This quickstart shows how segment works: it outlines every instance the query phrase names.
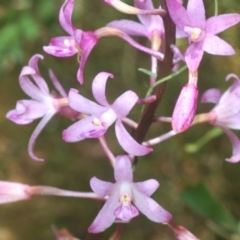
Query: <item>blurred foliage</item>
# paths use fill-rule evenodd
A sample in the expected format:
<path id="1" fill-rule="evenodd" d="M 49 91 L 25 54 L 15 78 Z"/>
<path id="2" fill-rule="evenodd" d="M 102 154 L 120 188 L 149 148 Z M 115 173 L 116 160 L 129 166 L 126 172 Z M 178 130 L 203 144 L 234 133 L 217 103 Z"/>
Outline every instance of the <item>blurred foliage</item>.
<path id="1" fill-rule="evenodd" d="M 105 180 L 113 181 L 113 173 L 97 140 L 88 140 L 72 144 L 64 143 L 61 138 L 61 131 L 72 123 L 58 116 L 54 117 L 44 130 L 38 140 L 35 148 L 36 154 L 46 159 L 44 163 L 33 162 L 27 154 L 28 139 L 37 123 L 18 127 L 4 118 L 6 112 L 13 108 L 17 100 L 26 98 L 18 83 L 18 75 L 33 54 L 38 53 L 43 54 L 45 59 L 39 63 L 41 71 L 48 82 L 47 69 L 52 68 L 66 89 L 72 87 L 81 89 L 81 93 L 91 98 L 91 80 L 99 71 L 109 71 L 115 75 L 114 80 L 109 81 L 107 88 L 108 99 L 112 100 L 125 90 L 132 89 L 143 97 L 147 90 L 148 76 L 136 69 L 141 68 L 150 69 L 150 58 L 134 49 L 120 39 L 113 38 L 101 40 L 91 54 L 86 66 L 84 74 L 86 81 L 83 87 L 76 82 L 77 58 L 61 59 L 43 53 L 42 46 L 47 45 L 51 37 L 64 35 L 66 34 L 59 24 L 57 16 L 63 0 L 17 0 L 1 1 L 0 2 L 0 73 L 1 78 L 0 97 L 0 180 L 17 181 L 34 185 L 48 185 L 77 191 L 90 191 L 89 180 L 93 175 Z M 201 239 L 222 240 L 239 240 L 240 196 L 240 164 L 231 164 L 223 160 L 231 154 L 231 144 L 225 135 L 211 130 L 211 126 L 202 125 L 194 127 L 188 131 L 155 147 L 154 151 L 151 155 L 139 159 L 135 172 L 135 181 L 141 181 L 151 178 L 157 179 L 162 185 L 153 196 L 163 207 L 172 213 L 176 222 L 185 226 Z M 0 205 L 0 239 L 7 240 L 33 239 L 38 240 L 55 239 L 51 228 L 52 224 L 59 228 L 66 228 L 76 237 L 82 239 L 93 239 L 91 235 L 87 237 L 87 228 L 91 223 L 101 207 L 101 203 L 83 199 L 72 199 L 52 197 L 40 197 L 30 201 L 4 205 Z M 231 84 L 225 82 L 225 76 L 232 71 L 240 76 L 239 24 L 220 35 L 236 49 L 236 55 L 231 57 L 222 57 L 205 55 L 199 71 L 199 84 L 201 92 L 209 88 L 217 87 L 224 91 Z M 100 27 L 115 19 L 138 19 L 134 16 L 127 16 L 106 5 L 100 0 L 76 0 L 73 21 L 76 26 L 84 30 L 92 30 Z M 152 223 L 142 215 L 124 226 L 123 240 L 134 239 L 158 239 L 169 240 L 174 239 L 172 232 L 163 225 Z M 158 113 L 164 116 L 170 116 L 181 88 L 186 83 L 187 73 L 185 72 L 170 81 Z M 219 13 L 240 12 L 240 6 L 237 0 L 226 1 L 220 0 L 219 5 Z M 148 136 L 152 137 L 170 130 L 169 124 L 154 124 Z M 123 154 L 116 141 L 114 133 L 110 131 L 107 135 L 107 140 L 114 154 Z M 204 0 L 208 17 L 214 14 L 214 1 Z M 137 107 L 130 116 L 134 119 L 138 119 L 142 107 Z M 103 239 L 108 239 L 115 228 L 115 225 L 102 234 Z M 194 144 L 198 151 L 186 152 L 184 148 L 188 144 Z M 198 112 L 208 111 L 212 106 L 199 104 Z M 141 44 L 149 44 L 145 39 L 135 38 Z M 180 40 L 179 45 L 184 47 L 184 41 Z M 94 239 L 101 239 L 97 234 Z M 132 4 L 131 0 L 125 2 Z"/>

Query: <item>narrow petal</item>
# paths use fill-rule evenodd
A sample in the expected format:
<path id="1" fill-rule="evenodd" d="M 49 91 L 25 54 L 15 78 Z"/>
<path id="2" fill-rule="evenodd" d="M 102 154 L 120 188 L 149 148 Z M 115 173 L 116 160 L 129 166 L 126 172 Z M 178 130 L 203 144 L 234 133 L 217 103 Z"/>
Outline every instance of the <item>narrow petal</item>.
<path id="1" fill-rule="evenodd" d="M 90 181 L 90 185 L 92 189 L 98 196 L 103 198 L 109 195 L 110 195 L 111 192 L 114 184 L 110 182 L 103 181 L 95 177 L 92 177 Z"/>
<path id="2" fill-rule="evenodd" d="M 35 74 L 35 70 L 34 70 L 30 67 L 27 66 L 23 67 L 19 77 L 19 80 L 20 86 L 25 93 L 33 99 L 40 101 L 44 101 L 47 95 L 40 90 L 28 77 L 27 75 L 30 75 Z"/>
<path id="3" fill-rule="evenodd" d="M 213 89 L 209 89 L 203 93 L 201 100 L 202 103 L 213 103 L 217 104 L 219 101 L 221 97 L 221 95 L 222 95 L 220 90 L 216 88 L 211 88 Z"/>
<path id="4" fill-rule="evenodd" d="M 152 148 L 150 148 L 143 146 L 136 142 L 126 130 L 121 121 L 119 120 L 118 120 L 115 125 L 115 130 L 118 141 L 121 146 L 126 152 L 135 156 L 142 156 L 147 154 L 152 151 Z"/>
<path id="5" fill-rule="evenodd" d="M 206 32 L 213 34 L 217 34 L 238 23 L 239 23 L 240 19 L 240 15 L 238 14 L 223 14 L 221 15 L 215 16 L 208 19 L 207 18 L 206 25 Z"/>
<path id="6" fill-rule="evenodd" d="M 69 142 L 75 142 L 80 141 L 86 138 L 96 138 L 100 137 L 104 135 L 107 129 L 104 127 L 100 125 L 97 125 L 93 124 L 93 117 L 86 117 L 68 127 L 67 129 L 63 131 L 62 136 L 64 141 Z"/>
<path id="7" fill-rule="evenodd" d="M 49 70 L 49 74 L 50 78 L 51 79 L 54 86 L 58 91 L 59 92 L 61 96 L 66 98 L 67 96 L 67 94 L 65 90 L 55 75 L 52 70 Z"/>
<path id="8" fill-rule="evenodd" d="M 217 36 L 213 35 L 209 33 L 207 33 L 205 38 L 203 46 L 203 50 L 210 54 L 219 55 L 231 55 L 235 54 L 235 51 L 228 43 L 221 39 Z"/>
<path id="9" fill-rule="evenodd" d="M 44 116 L 35 129 L 30 138 L 28 145 L 28 152 L 30 156 L 33 160 L 39 161 L 43 161 L 44 159 L 39 158 L 34 154 L 33 149 L 37 138 L 43 129 L 46 125 L 56 112 L 52 112 Z"/>
<path id="10" fill-rule="evenodd" d="M 205 28 L 205 10 L 203 0 L 189 0 L 188 2 L 187 9 L 188 15 L 192 25 L 190 26 L 194 27 L 197 27 L 203 29 Z"/>
<path id="11" fill-rule="evenodd" d="M 70 107 L 79 112 L 82 113 L 96 115 L 98 115 L 107 110 L 107 108 L 103 107 L 88 99 L 79 94 L 78 95 L 78 90 L 74 89 L 71 89 L 69 92 L 68 99 L 69 97 L 69 103 Z"/>
<path id="12" fill-rule="evenodd" d="M 45 80 L 41 77 L 38 66 L 38 60 L 40 59 L 44 59 L 44 57 L 43 56 L 39 54 L 35 54 L 29 61 L 29 67 L 33 68 L 34 69 L 36 73 L 32 75 L 33 78 L 35 82 L 41 91 L 47 94 L 49 94 L 49 89 L 47 85 Z"/>
<path id="13" fill-rule="evenodd" d="M 83 72 L 86 62 L 92 50 L 95 46 L 97 44 L 98 40 L 94 33 L 95 32 L 89 31 L 91 32 L 83 32 L 82 36 L 81 37 L 81 41 L 79 44 L 80 48 L 83 52 L 81 56 L 81 58 L 79 62 L 79 68 L 77 74 L 77 78 L 81 85 L 84 81 Z"/>
<path id="14" fill-rule="evenodd" d="M 111 107 L 118 116 L 119 118 L 123 118 L 127 116 L 131 110 L 138 100 L 139 99 L 136 93 L 130 90 L 128 91 L 127 91 L 118 97 L 114 102 Z"/>
<path id="15" fill-rule="evenodd" d="M 115 191 L 113 195 L 111 195 L 102 208 L 95 219 L 91 225 L 88 229 L 89 232 L 94 233 L 102 232 L 103 231 L 110 226 L 111 226 L 115 219 L 114 213 L 115 209 L 119 206 L 119 198 L 118 191 Z"/>
<path id="16" fill-rule="evenodd" d="M 163 54 L 160 52 L 155 51 L 149 48 L 145 47 L 138 43 L 134 40 L 128 35 L 123 32 L 120 33 L 122 34 L 118 33 L 118 37 L 119 37 L 123 39 L 131 45 L 137 49 L 150 55 L 157 58 L 158 60 L 162 60 L 163 58 Z"/>
<path id="17" fill-rule="evenodd" d="M 134 3 L 135 7 L 140 9 L 147 10 L 153 10 L 154 8 L 152 1 L 153 0 L 143 0 L 145 1 L 134 0 Z M 154 16 L 155 18 L 155 16 L 139 14 L 140 15 L 137 15 L 141 23 L 147 27 L 148 27 L 152 24 L 153 18 Z"/>
<path id="18" fill-rule="evenodd" d="M 196 42 L 191 44 L 187 49 L 185 55 L 185 60 L 189 70 L 191 71 L 189 72 L 195 72 L 198 68 L 202 59 L 204 51 L 203 50 L 203 43 L 202 41 L 200 42 Z"/>
<path id="19" fill-rule="evenodd" d="M 159 186 L 160 185 L 159 182 L 154 179 L 151 179 L 147 180 L 143 182 L 133 183 L 138 190 L 144 194 L 149 197 L 154 193 Z"/>
<path id="20" fill-rule="evenodd" d="M 132 182 L 133 179 L 132 166 L 131 162 L 128 156 L 126 155 L 120 155 L 122 156 L 117 156 L 116 159 L 114 170 L 114 177 L 116 181 L 116 182 L 125 181 Z"/>
<path id="21" fill-rule="evenodd" d="M 71 21 L 72 13 L 74 6 L 74 0 L 65 0 L 65 1 L 62 6 L 59 13 L 59 21 L 62 27 L 69 35 L 73 35 L 73 30 L 74 28 Z"/>
<path id="22" fill-rule="evenodd" d="M 75 41 L 73 37 L 65 36 L 61 36 L 63 37 L 56 37 L 51 39 L 50 42 L 49 46 L 44 46 L 43 49 L 47 53 L 57 57 L 70 57 L 78 53 L 78 50 L 75 45 Z"/>
<path id="23" fill-rule="evenodd" d="M 19 100 L 16 105 L 15 111 L 16 109 L 16 114 L 18 114 L 20 118 L 29 119 L 36 119 L 42 117 L 47 113 L 52 110 L 53 110 L 52 106 L 47 104 L 32 100 Z"/>
<path id="24" fill-rule="evenodd" d="M 100 104 L 107 107 L 109 106 L 109 104 L 106 98 L 105 90 L 106 88 L 106 83 L 109 77 L 112 78 L 114 77 L 113 74 L 105 72 L 99 72 L 101 73 L 97 74 L 92 83 L 92 92 L 94 97 L 97 101 Z"/>
<path id="25" fill-rule="evenodd" d="M 172 215 L 160 206 L 157 202 L 134 189 L 133 188 L 134 203 L 139 210 L 148 218 L 152 221 L 160 223 L 168 223 L 172 217 Z"/>
<path id="26" fill-rule="evenodd" d="M 34 119 L 26 119 L 21 116 L 18 115 L 16 110 L 14 109 L 12 110 L 11 110 L 6 114 L 6 118 L 17 124 L 22 125 L 28 124 L 34 121 Z"/>
<path id="27" fill-rule="evenodd" d="M 226 161 L 233 163 L 239 162 L 240 160 L 240 141 L 238 137 L 231 131 L 228 129 L 221 126 L 219 126 L 227 135 L 228 136 L 230 141 L 231 141 L 233 149 L 233 153 L 231 157 L 226 159 Z"/>
<path id="28" fill-rule="evenodd" d="M 129 35 L 136 36 L 138 36 L 147 37 L 150 41 L 151 35 L 147 28 L 143 25 L 137 22 L 129 20 L 116 20 L 107 24 L 106 26 L 111 27 L 117 28 L 118 29 Z"/>
<path id="29" fill-rule="evenodd" d="M 173 21 L 176 25 L 179 28 L 183 30 L 185 26 L 191 26 L 190 21 L 189 19 L 187 10 L 176 0 L 166 0 L 169 13 Z"/>

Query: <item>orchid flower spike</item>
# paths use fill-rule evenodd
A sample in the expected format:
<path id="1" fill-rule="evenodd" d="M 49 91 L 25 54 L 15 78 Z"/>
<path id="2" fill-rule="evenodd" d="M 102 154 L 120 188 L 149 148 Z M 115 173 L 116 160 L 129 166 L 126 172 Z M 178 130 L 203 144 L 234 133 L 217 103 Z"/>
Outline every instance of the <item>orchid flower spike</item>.
<path id="1" fill-rule="evenodd" d="M 159 184 L 156 180 L 152 179 L 142 182 L 134 183 L 133 180 L 132 166 L 129 157 L 125 155 L 116 157 L 114 171 L 114 175 L 116 182 L 112 183 L 100 180 L 94 176 L 90 182 L 91 187 L 95 193 L 101 197 L 105 197 L 108 196 L 108 199 L 91 225 L 88 230 L 89 232 L 96 233 L 104 231 L 107 228 L 116 220 L 120 220 L 126 222 L 139 215 L 139 210 L 145 215 L 152 221 L 159 223 L 168 223 L 172 217 L 171 214 L 164 209 L 156 202 L 150 197 L 155 191 L 158 188 Z"/>
<path id="2" fill-rule="evenodd" d="M 162 9 L 153 9 L 155 8 L 149 9 L 143 9 L 136 7 L 130 6 L 127 4 L 119 0 L 104 0 L 105 3 L 113 7 L 121 12 L 128 14 L 146 15 L 159 15 L 163 16 L 167 13 Z"/>
<path id="3" fill-rule="evenodd" d="M 126 117 L 138 100 L 138 96 L 132 91 L 127 91 L 117 98 L 112 105 L 108 103 L 106 98 L 105 93 L 106 84 L 108 77 L 113 77 L 113 75 L 106 72 L 102 72 L 97 75 L 93 81 L 92 85 L 92 89 L 93 95 L 99 104 L 97 104 L 78 94 L 78 91 L 72 88 L 69 93 L 69 105 L 75 110 L 82 113 L 89 114 L 89 116 L 75 123 L 65 130 L 63 132 L 63 139 L 68 142 L 74 142 L 82 140 L 86 138 L 98 138 L 104 135 L 110 125 L 111 126 L 116 120 L 115 129 L 116 135 L 119 143 L 124 150 L 128 153 L 136 156 L 140 156 L 148 154 L 152 149 L 141 145 L 134 140 L 124 127 L 122 123 L 122 119 Z"/>
<path id="4" fill-rule="evenodd" d="M 134 47 L 161 60 L 164 56 L 158 52 L 143 46 L 139 44 L 135 41 L 129 36 L 125 33 L 120 30 L 115 28 L 105 27 L 98 29 L 94 31 L 89 31 L 85 32 L 81 30 L 76 28 L 72 23 L 71 19 L 72 13 L 74 6 L 74 0 L 65 0 L 65 1 L 60 10 L 59 17 L 60 24 L 62 27 L 70 36 L 53 37 L 50 41 L 49 46 L 44 46 L 43 48 L 45 52 L 54 56 L 59 57 L 70 57 L 78 53 L 79 59 L 79 68 L 77 73 L 77 77 L 78 81 L 82 84 L 84 82 L 83 73 L 84 68 L 88 57 L 92 50 L 95 46 L 100 38 L 104 37 L 113 36 L 121 38 L 126 41 Z"/>
<path id="5" fill-rule="evenodd" d="M 38 158 L 33 151 L 36 139 L 42 130 L 54 114 L 58 113 L 74 119 L 80 114 L 76 112 L 68 106 L 67 94 L 51 70 L 49 73 L 52 81 L 59 93 L 63 98 L 59 98 L 59 96 L 55 93 L 51 94 L 47 85 L 45 81 L 40 74 L 38 68 L 38 60 L 43 58 L 43 56 L 39 54 L 35 54 L 29 61 L 28 66 L 23 67 L 19 77 L 19 82 L 22 89 L 27 95 L 31 97 L 31 100 L 21 100 L 17 101 L 16 108 L 10 111 L 5 115 L 8 119 L 19 125 L 28 124 L 34 121 L 35 119 L 42 118 L 42 119 L 32 134 L 29 141 L 28 148 L 28 152 L 31 158 L 38 161 L 42 161 L 43 159 Z M 33 80 L 32 82 L 29 78 L 31 76 Z"/>
<path id="6" fill-rule="evenodd" d="M 228 81 L 230 78 L 234 78 L 234 82 L 230 88 L 222 94 L 219 89 L 210 89 L 205 92 L 202 97 L 202 102 L 207 102 L 216 103 L 215 107 L 211 110 L 209 114 L 210 124 L 220 127 L 227 135 L 232 143 L 233 149 L 233 153 L 231 157 L 225 160 L 230 162 L 235 163 L 240 161 L 240 141 L 238 137 L 229 129 L 240 129 L 240 103 L 239 105 L 240 99 L 240 79 L 234 74 L 229 74 L 226 78 Z"/>
<path id="7" fill-rule="evenodd" d="M 195 72 L 198 68 L 202 58 L 204 51 L 210 54 L 217 55 L 232 55 L 236 52 L 234 50 L 228 43 L 216 36 L 219 33 L 236 24 L 240 21 L 240 14 L 223 14 L 218 16 L 214 16 L 206 20 L 205 15 L 205 10 L 203 0 L 189 0 L 186 10 L 179 1 L 175 0 L 167 0 L 167 4 L 169 13 L 173 21 L 179 29 L 181 29 L 188 35 L 189 41 L 189 46 L 185 53 L 185 60 L 188 67 L 191 72 Z"/>
<path id="8" fill-rule="evenodd" d="M 197 107 L 198 94 L 197 79 L 197 72 L 193 73 L 189 72 L 189 82 L 183 87 L 176 103 L 175 106 L 172 117 L 172 126 L 173 130 L 177 133 L 182 132 L 188 129 L 191 125 L 194 119 Z"/>

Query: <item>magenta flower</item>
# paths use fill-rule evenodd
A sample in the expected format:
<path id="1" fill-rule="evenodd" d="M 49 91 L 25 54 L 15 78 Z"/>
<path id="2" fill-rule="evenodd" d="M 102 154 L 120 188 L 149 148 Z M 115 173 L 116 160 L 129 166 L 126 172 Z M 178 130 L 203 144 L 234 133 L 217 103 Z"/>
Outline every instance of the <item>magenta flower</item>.
<path id="1" fill-rule="evenodd" d="M 117 98 L 112 105 L 108 104 L 105 94 L 105 89 L 108 76 L 109 77 L 113 78 L 113 74 L 102 72 L 97 75 L 93 81 L 92 86 L 92 90 L 94 97 L 99 104 L 97 104 L 78 94 L 78 91 L 74 89 L 70 90 L 69 95 L 69 105 L 74 109 L 79 112 L 90 115 L 89 116 L 75 123 L 63 132 L 63 139 L 68 142 L 74 142 L 82 140 L 86 138 L 97 138 L 103 136 L 109 127 L 116 121 L 115 128 L 116 135 L 120 145 L 124 150 L 130 154 L 137 156 L 145 155 L 149 153 L 152 149 L 143 146 L 136 142 L 130 135 L 125 128 L 122 123 L 122 119 L 127 116 L 130 111 L 138 100 L 138 96 L 132 91 L 127 91 Z"/>
<path id="2" fill-rule="evenodd" d="M 44 51 L 54 56 L 59 57 L 69 57 L 78 54 L 80 58 L 79 61 L 79 68 L 77 74 L 77 79 L 82 85 L 83 81 L 83 70 L 85 66 L 88 57 L 90 53 L 100 38 L 105 37 L 112 36 L 119 37 L 123 39 L 136 48 L 142 51 L 154 56 L 159 59 L 162 59 L 162 54 L 141 45 L 136 42 L 130 37 L 126 34 L 118 29 L 115 28 L 105 27 L 98 29 L 95 31 L 89 31 L 85 32 L 81 30 L 74 27 L 71 20 L 72 13 L 74 6 L 74 0 L 65 0 L 65 1 L 60 10 L 59 16 L 59 20 L 62 27 L 70 36 L 64 36 L 52 38 L 49 45 L 43 47 Z"/>
<path id="3" fill-rule="evenodd" d="M 96 194 L 101 197 L 105 197 L 108 196 L 108 199 L 91 225 L 88 230 L 90 232 L 95 233 L 104 231 L 107 228 L 116 220 L 128 221 L 140 214 L 139 213 L 138 209 L 152 221 L 159 223 L 166 223 L 170 220 L 172 216 L 150 197 L 155 191 L 158 188 L 159 184 L 156 180 L 152 179 L 142 182 L 134 183 L 133 178 L 131 162 L 128 156 L 121 155 L 117 157 L 114 169 L 114 176 L 117 183 L 112 183 L 100 180 L 94 176 L 90 182 L 91 187 Z"/>
<path id="4" fill-rule="evenodd" d="M 51 94 L 47 85 L 45 81 L 39 73 L 38 66 L 38 60 L 43 58 L 43 56 L 39 54 L 35 54 L 29 61 L 28 66 L 23 67 L 19 77 L 19 82 L 22 89 L 26 94 L 32 98 L 31 100 L 21 100 L 17 101 L 16 108 L 8 112 L 6 115 L 7 118 L 12 121 L 19 125 L 28 124 L 34 121 L 35 119 L 42 118 L 42 119 L 32 134 L 29 141 L 28 148 L 28 152 L 32 159 L 40 161 L 44 159 L 37 158 L 33 152 L 33 148 L 36 140 L 38 136 L 42 130 L 54 114 L 58 113 L 62 114 L 71 118 L 75 118 L 80 113 L 77 113 L 73 110 L 69 108 L 67 100 L 67 95 L 65 91 L 60 84 L 54 75 L 52 71 L 49 72 L 52 82 L 63 98 L 58 98 L 58 96 L 55 92 Z M 30 80 L 28 76 L 32 76 L 33 82 Z"/>
<path id="5" fill-rule="evenodd" d="M 29 191 L 31 187 L 27 185 L 19 183 L 3 181 L 0 181 L 0 204 L 8 203 L 23 200 L 27 200 L 31 198 L 31 195 Z"/>
<path id="6" fill-rule="evenodd" d="M 188 0 L 187 10 L 176 0 L 167 0 L 167 2 L 169 13 L 172 19 L 178 28 L 184 31 L 188 36 L 190 44 L 185 53 L 185 60 L 188 67 L 191 72 L 195 72 L 198 68 L 203 55 L 204 51 L 210 54 L 219 55 L 233 55 L 235 52 L 233 48 L 226 42 L 215 35 L 238 23 L 240 20 L 240 14 L 224 14 L 217 16 L 212 17 L 206 20 L 205 15 L 205 10 L 204 5 L 202 0 Z"/>
<path id="7" fill-rule="evenodd" d="M 223 94 L 217 89 L 210 89 L 205 92 L 202 97 L 202 102 L 209 102 L 214 103 L 217 105 L 210 111 L 209 115 L 211 119 L 210 123 L 221 128 L 225 132 L 229 138 L 233 146 L 233 155 L 229 158 L 225 160 L 232 162 L 236 162 L 240 161 L 240 141 L 238 138 L 229 128 L 234 129 L 240 129 L 240 103 L 239 105 L 240 99 L 240 79 L 234 74 L 229 74 L 225 80 L 229 80 L 232 76 L 234 78 L 234 82 L 232 86 Z"/>

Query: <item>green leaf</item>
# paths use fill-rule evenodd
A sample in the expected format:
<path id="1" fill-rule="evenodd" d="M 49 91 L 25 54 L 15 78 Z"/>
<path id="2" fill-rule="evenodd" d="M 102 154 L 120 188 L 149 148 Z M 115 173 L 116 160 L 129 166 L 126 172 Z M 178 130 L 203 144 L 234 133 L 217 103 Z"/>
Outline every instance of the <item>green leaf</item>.
<path id="1" fill-rule="evenodd" d="M 149 76 L 154 77 L 156 78 L 157 76 L 158 75 L 148 70 L 143 68 L 142 68 L 137 69 L 141 72 L 142 72 Z"/>
<path id="2" fill-rule="evenodd" d="M 237 223 L 233 216 L 224 208 L 221 204 L 212 194 L 203 183 L 199 183 L 199 184 L 193 187 L 192 186 L 186 187 L 186 189 L 181 193 L 181 197 L 184 202 L 191 208 L 199 214 L 211 220 L 222 227 L 231 230 L 235 232 L 237 228 Z"/>

